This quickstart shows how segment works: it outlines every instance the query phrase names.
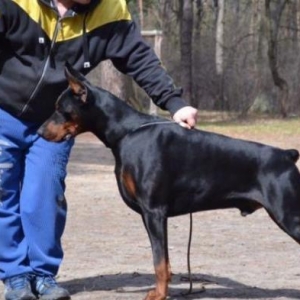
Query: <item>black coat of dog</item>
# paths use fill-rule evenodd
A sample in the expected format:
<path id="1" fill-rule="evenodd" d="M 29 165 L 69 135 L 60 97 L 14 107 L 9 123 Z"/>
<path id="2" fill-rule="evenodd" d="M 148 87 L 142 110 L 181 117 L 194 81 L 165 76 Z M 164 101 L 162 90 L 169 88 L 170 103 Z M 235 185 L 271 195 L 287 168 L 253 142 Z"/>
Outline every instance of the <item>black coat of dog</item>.
<path id="1" fill-rule="evenodd" d="M 146 300 L 157 300 L 166 299 L 168 292 L 168 283 L 171 277 L 171 272 L 168 253 L 167 222 L 168 217 L 207 210 L 230 208 L 238 208 L 244 216 L 263 207 L 280 228 L 298 242 L 300 241 L 300 174 L 295 164 L 299 155 L 297 150 L 284 150 L 257 143 L 230 138 L 225 136 L 194 129 L 188 130 L 169 120 L 138 112 L 110 93 L 89 83 L 84 76 L 67 65 L 66 74 L 70 87 L 64 91 L 58 99 L 55 113 L 40 127 L 39 132 L 45 139 L 58 142 L 83 132 L 89 131 L 96 135 L 112 152 L 115 158 L 115 173 L 120 193 L 126 204 L 141 215 L 151 243 L 156 277 L 156 288 L 148 293 Z"/>

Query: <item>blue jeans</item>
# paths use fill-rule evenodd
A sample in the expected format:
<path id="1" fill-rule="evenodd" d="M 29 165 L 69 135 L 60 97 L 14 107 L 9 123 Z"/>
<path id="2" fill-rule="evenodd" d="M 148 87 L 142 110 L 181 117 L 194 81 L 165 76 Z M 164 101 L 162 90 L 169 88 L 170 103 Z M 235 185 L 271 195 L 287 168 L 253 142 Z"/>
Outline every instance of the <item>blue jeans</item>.
<path id="1" fill-rule="evenodd" d="M 47 142 L 36 133 L 39 125 L 19 120 L 0 109 L 0 279 L 3 280 L 9 277 L 29 272 L 50 275 L 56 275 L 63 257 L 63 252 L 61 244 L 61 237 L 65 228 L 67 206 L 64 195 L 65 187 L 66 168 L 69 156 L 74 140 L 57 143 Z"/>

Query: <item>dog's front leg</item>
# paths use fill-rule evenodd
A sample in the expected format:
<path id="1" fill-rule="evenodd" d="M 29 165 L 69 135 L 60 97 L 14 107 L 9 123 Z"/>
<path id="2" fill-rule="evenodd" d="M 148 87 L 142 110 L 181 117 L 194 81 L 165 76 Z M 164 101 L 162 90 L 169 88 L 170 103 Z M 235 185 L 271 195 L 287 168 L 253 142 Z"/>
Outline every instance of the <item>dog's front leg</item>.
<path id="1" fill-rule="evenodd" d="M 143 215 L 143 220 L 151 243 L 154 265 L 155 272 L 156 278 L 156 288 L 150 291 L 145 299 L 146 300 L 162 300 L 166 299 L 168 292 L 168 283 L 171 278 L 171 270 L 169 262 L 168 251 L 167 221 L 167 217 L 158 216 L 153 213 L 147 213 Z"/>

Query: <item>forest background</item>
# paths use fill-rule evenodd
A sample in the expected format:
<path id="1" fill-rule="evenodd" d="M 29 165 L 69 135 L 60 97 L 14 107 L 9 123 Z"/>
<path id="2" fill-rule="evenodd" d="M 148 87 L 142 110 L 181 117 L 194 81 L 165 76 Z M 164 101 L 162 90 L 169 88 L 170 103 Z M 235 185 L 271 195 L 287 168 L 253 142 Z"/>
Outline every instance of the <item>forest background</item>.
<path id="1" fill-rule="evenodd" d="M 159 53 L 162 63 L 174 80 L 176 85 L 182 87 L 184 91 L 184 98 L 192 105 L 200 110 L 230 112 L 238 116 L 244 117 L 252 113 L 260 113 L 283 117 L 297 116 L 300 112 L 299 75 L 300 60 L 298 55 L 300 47 L 300 1 L 296 0 L 128 0 L 129 9 L 145 35 Z M 91 76 L 96 82 L 142 110 L 148 109 L 149 103 L 147 96 L 127 77 L 119 74 L 109 63 L 104 63 Z"/>

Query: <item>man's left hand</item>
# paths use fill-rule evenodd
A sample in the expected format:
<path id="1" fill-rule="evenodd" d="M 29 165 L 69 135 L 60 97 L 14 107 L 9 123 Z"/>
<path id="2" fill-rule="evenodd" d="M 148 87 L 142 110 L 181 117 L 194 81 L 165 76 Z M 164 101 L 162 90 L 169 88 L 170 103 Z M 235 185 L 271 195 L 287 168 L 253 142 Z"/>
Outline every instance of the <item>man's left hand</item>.
<path id="1" fill-rule="evenodd" d="M 194 128 L 197 122 L 197 116 L 198 110 L 191 106 L 186 106 L 176 111 L 176 112 L 173 116 L 173 120 L 178 123 L 182 126 L 189 129 Z"/>

